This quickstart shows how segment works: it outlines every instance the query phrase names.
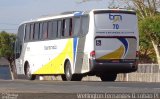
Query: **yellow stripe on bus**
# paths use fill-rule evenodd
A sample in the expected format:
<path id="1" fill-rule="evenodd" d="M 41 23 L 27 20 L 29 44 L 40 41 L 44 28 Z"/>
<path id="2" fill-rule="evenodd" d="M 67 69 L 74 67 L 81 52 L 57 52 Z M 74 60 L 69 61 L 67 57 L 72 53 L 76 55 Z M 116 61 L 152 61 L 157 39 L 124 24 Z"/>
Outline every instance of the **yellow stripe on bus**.
<path id="1" fill-rule="evenodd" d="M 64 72 L 64 62 L 66 58 L 69 58 L 72 64 L 73 60 L 73 40 L 71 39 L 70 38 L 67 42 L 67 43 L 64 49 L 58 56 L 53 59 L 48 63 L 43 66 L 38 70 L 35 72 L 33 73 L 36 74 L 63 74 Z"/>
<path id="2" fill-rule="evenodd" d="M 124 50 L 125 50 L 123 46 L 120 46 L 118 49 L 113 52 L 112 52 L 101 57 L 98 59 L 118 59 L 122 58 L 123 54 L 124 54 Z"/>

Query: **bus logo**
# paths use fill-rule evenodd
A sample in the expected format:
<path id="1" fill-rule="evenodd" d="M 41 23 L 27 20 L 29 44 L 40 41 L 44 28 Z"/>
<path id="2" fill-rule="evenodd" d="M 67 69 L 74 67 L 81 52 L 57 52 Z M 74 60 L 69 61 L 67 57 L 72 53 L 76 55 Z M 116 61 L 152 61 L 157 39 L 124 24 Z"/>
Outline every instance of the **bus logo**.
<path id="1" fill-rule="evenodd" d="M 101 46 L 101 40 L 96 40 L 96 46 Z"/>
<path id="2" fill-rule="evenodd" d="M 109 19 L 113 21 L 113 23 L 117 22 L 122 21 L 122 16 L 120 15 L 115 15 L 109 14 Z"/>

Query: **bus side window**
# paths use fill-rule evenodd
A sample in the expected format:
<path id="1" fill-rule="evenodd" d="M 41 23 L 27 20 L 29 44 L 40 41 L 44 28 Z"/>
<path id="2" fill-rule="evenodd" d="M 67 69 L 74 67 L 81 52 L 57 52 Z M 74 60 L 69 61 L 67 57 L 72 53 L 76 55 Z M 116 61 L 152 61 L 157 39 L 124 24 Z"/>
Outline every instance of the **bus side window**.
<path id="1" fill-rule="evenodd" d="M 58 37 L 58 29 L 57 31 L 58 27 L 58 22 L 56 20 L 52 20 L 54 21 L 49 22 L 48 31 L 48 37 L 49 39 L 53 39 Z"/>
<path id="2" fill-rule="evenodd" d="M 59 39 L 61 36 L 61 34 L 62 30 L 61 32 L 62 25 L 62 21 L 59 20 L 58 23 L 58 29 L 57 27 L 58 31 L 57 30 L 58 34 Z"/>
<path id="3" fill-rule="evenodd" d="M 66 19 L 65 24 L 65 30 L 64 28 L 65 32 L 64 31 L 65 34 L 64 35 L 65 37 L 69 37 L 70 32 L 69 34 L 70 23 L 70 19 Z"/>
<path id="4" fill-rule="evenodd" d="M 26 24 L 25 33 L 25 41 L 29 41 L 30 33 L 30 24 Z"/>
<path id="5" fill-rule="evenodd" d="M 73 21 L 72 23 L 72 18 L 70 18 L 69 29 L 69 36 L 72 36 L 72 27 Z"/>
<path id="6" fill-rule="evenodd" d="M 35 28 L 34 32 L 35 30 L 34 40 L 38 40 L 39 35 L 40 31 L 39 33 L 40 28 L 38 27 L 40 27 L 39 23 L 35 23 L 35 27 L 34 30 Z"/>
<path id="7" fill-rule="evenodd" d="M 78 35 L 80 31 L 80 17 L 76 17 L 74 18 L 73 27 L 73 36 L 78 36 Z"/>
<path id="8" fill-rule="evenodd" d="M 61 32 L 62 30 L 61 34 L 61 38 L 62 37 L 66 36 L 63 34 L 65 34 L 65 30 L 66 26 L 65 23 L 65 19 L 62 20 L 62 25 Z"/>
<path id="9" fill-rule="evenodd" d="M 47 39 L 48 37 L 48 26 L 47 22 L 44 22 L 43 25 L 43 39 Z"/>
<path id="10" fill-rule="evenodd" d="M 53 38 L 53 25 L 52 21 L 49 21 L 48 24 L 48 38 L 51 39 Z"/>
<path id="11" fill-rule="evenodd" d="M 40 30 L 39 39 L 41 40 L 43 36 L 43 23 L 40 23 Z"/>
<path id="12" fill-rule="evenodd" d="M 59 21 L 55 20 L 53 22 L 53 38 L 57 38 L 58 36 L 58 22 Z"/>
<path id="13" fill-rule="evenodd" d="M 34 24 L 31 24 L 30 27 L 30 40 L 33 40 L 34 38 Z"/>
<path id="14" fill-rule="evenodd" d="M 23 24 L 18 28 L 18 32 L 17 37 L 19 37 L 22 42 L 24 41 L 25 31 L 25 24 Z"/>

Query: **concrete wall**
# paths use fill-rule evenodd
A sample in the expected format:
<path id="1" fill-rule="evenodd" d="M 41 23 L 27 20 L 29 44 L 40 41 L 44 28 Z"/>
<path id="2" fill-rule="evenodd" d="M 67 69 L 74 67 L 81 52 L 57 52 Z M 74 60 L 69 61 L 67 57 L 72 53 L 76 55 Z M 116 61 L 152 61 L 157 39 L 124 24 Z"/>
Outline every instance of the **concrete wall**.
<path id="1" fill-rule="evenodd" d="M 9 63 L 4 57 L 0 57 L 0 79 L 5 79 L 6 80 L 11 79 L 11 77 L 9 69 Z"/>
<path id="2" fill-rule="evenodd" d="M 160 82 L 160 68 L 158 64 L 140 64 L 137 71 L 132 73 L 124 74 L 119 74 L 117 78 L 117 81 L 133 81 L 148 82 Z"/>
<path id="3" fill-rule="evenodd" d="M 9 67 L 7 66 L 9 65 L 0 65 L 0 79 L 7 80 L 11 80 L 11 76 Z"/>

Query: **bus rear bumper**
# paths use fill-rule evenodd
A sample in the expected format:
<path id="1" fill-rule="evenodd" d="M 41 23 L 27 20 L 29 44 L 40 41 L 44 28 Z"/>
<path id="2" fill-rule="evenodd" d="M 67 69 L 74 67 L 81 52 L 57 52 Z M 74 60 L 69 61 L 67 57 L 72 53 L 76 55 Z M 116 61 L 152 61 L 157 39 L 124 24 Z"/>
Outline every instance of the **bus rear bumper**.
<path id="1" fill-rule="evenodd" d="M 138 62 L 139 61 L 135 60 L 131 62 L 112 62 L 104 61 L 90 60 L 90 71 L 93 72 L 100 72 L 115 73 L 127 73 L 136 71 L 138 68 Z"/>

